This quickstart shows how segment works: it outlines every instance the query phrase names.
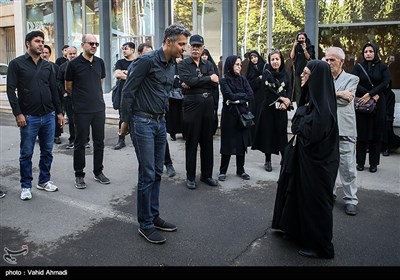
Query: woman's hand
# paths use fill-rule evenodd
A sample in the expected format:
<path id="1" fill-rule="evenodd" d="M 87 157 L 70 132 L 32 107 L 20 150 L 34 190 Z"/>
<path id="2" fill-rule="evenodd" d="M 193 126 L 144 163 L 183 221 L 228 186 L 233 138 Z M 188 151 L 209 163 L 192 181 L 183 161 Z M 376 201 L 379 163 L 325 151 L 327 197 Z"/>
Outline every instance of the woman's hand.
<path id="1" fill-rule="evenodd" d="M 371 99 L 371 95 L 370 97 L 369 93 L 364 94 L 361 98 L 360 98 L 358 103 L 361 105 L 365 104 Z"/>

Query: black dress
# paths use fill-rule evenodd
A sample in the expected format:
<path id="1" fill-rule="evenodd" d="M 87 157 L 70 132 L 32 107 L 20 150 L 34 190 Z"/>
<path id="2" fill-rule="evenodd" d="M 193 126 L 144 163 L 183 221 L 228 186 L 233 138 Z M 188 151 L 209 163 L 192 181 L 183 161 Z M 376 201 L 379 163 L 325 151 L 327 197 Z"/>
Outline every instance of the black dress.
<path id="1" fill-rule="evenodd" d="M 339 140 L 336 109 L 336 99 L 334 86 L 329 65 L 322 61 L 312 60 L 306 64 L 312 72 L 307 83 L 302 89 L 302 97 L 295 115 L 292 120 L 292 131 L 294 135 L 285 149 L 273 214 L 272 228 L 281 230 L 294 239 L 299 241 L 301 245 L 316 252 L 321 258 L 334 258 L 334 247 L 332 241 L 333 215 L 333 190 L 339 166 Z"/>
<path id="2" fill-rule="evenodd" d="M 263 85 L 264 91 L 259 113 L 256 117 L 256 123 L 252 149 L 255 150 L 259 150 L 264 153 L 273 154 L 277 154 L 285 148 L 288 142 L 287 129 L 288 119 L 287 110 L 282 111 L 275 108 L 275 101 L 281 96 L 290 98 L 291 92 L 291 87 L 290 78 L 283 65 L 280 72 L 275 71 L 268 65 L 263 74 Z"/>

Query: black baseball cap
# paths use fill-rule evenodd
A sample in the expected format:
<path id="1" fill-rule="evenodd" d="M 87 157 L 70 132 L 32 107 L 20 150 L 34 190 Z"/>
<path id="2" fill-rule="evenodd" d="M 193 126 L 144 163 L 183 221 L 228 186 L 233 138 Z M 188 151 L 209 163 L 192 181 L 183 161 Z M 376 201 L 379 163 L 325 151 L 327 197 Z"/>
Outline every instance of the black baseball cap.
<path id="1" fill-rule="evenodd" d="M 192 35 L 190 38 L 189 44 L 192 45 L 204 45 L 204 38 L 202 36 L 198 35 Z"/>

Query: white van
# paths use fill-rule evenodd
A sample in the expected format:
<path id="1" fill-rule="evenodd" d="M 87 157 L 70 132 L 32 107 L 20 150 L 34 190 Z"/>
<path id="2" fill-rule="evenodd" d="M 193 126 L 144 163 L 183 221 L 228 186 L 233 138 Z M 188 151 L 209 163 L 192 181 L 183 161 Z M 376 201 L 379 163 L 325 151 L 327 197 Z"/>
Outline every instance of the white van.
<path id="1" fill-rule="evenodd" d="M 0 63 L 0 85 L 6 85 L 7 76 L 8 66 L 7 64 Z"/>

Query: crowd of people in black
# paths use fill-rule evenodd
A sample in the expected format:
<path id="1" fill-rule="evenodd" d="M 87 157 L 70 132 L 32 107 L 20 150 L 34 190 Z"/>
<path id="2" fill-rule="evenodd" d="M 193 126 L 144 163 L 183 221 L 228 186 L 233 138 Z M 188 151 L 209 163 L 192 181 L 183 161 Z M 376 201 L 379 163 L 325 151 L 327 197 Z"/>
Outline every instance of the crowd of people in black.
<path id="1" fill-rule="evenodd" d="M 337 194 L 335 183 L 338 172 L 342 183 L 346 205 L 345 214 L 357 215 L 357 199 L 356 170 L 363 171 L 368 153 L 370 172 L 377 173 L 381 153 L 387 157 L 392 149 L 400 146 L 400 138 L 393 133 L 394 97 L 389 67 L 379 59 L 379 47 L 369 41 L 362 49 L 362 61 L 352 67 L 351 73 L 345 72 L 346 56 L 343 50 L 337 47 L 328 48 L 322 60 L 316 60 L 314 47 L 304 32 L 297 33 L 290 55 L 293 67 L 288 72 L 283 53 L 275 49 L 268 54 L 267 61 L 256 51 L 247 52 L 244 60 L 234 54 L 215 63 L 201 35 L 193 35 L 183 26 L 173 24 L 165 30 L 162 48 L 154 50 L 150 44 L 139 44 L 135 58 L 135 43 L 127 42 L 122 45 L 123 58 L 116 62 L 114 75 L 118 82 L 113 98 L 113 107 L 119 111 L 118 142 L 113 149 L 120 150 L 126 146 L 125 136 L 129 134 L 138 160 L 137 207 L 140 234 L 150 243 L 164 243 L 166 239 L 156 230 L 175 231 L 178 227 L 160 218 L 159 196 L 163 164 L 169 177 L 176 175 L 169 150 L 167 133 L 174 142 L 181 133 L 185 143 L 186 188 L 193 190 L 198 187 L 196 180 L 197 149 L 200 145 L 200 181 L 215 188 L 226 179 L 231 156 L 236 155 L 236 175 L 247 181 L 252 176 L 245 171 L 245 155 L 249 148 L 263 152 L 265 158 L 264 169 L 268 172 L 273 171 L 271 154 L 281 155 L 279 178 L 272 224 L 272 228 L 297 241 L 304 247 L 298 252 L 305 257 L 334 258 L 334 247 L 332 241 L 332 210 Z M 60 144 L 65 111 L 68 117 L 70 137 L 66 149 L 73 149 L 73 163 L 76 189 L 85 189 L 85 153 L 91 134 L 93 143 L 93 179 L 105 185 L 112 182 L 103 174 L 105 111 L 102 84 L 105 77 L 105 62 L 95 55 L 99 44 L 95 35 L 87 34 L 83 35 L 80 56 L 75 46 L 64 46 L 62 56 L 54 63 L 49 61 L 51 50 L 44 42 L 44 34 L 38 30 L 27 34 L 25 40 L 27 53 L 10 62 L 7 83 L 7 95 L 21 133 L 20 158 L 21 182 L 21 200 L 32 199 L 32 156 L 36 137 L 40 144 L 40 171 L 37 189 L 53 192 L 59 189 L 50 179 L 53 143 Z M 220 152 L 221 156 L 218 179 L 213 178 L 214 156 L 213 139 L 220 127 Z M 354 109 L 355 97 L 361 105 L 372 99 L 377 105 L 372 115 L 358 112 Z M 288 111 L 294 110 L 294 102 L 297 108 L 292 120 L 291 135 L 288 139 Z M 243 115 L 254 117 L 250 125 L 243 125 Z M 171 97 L 170 92 L 178 89 L 182 97 Z M 218 114 L 220 91 L 222 95 L 221 119 Z M 189 43 L 189 57 L 182 56 Z"/>

